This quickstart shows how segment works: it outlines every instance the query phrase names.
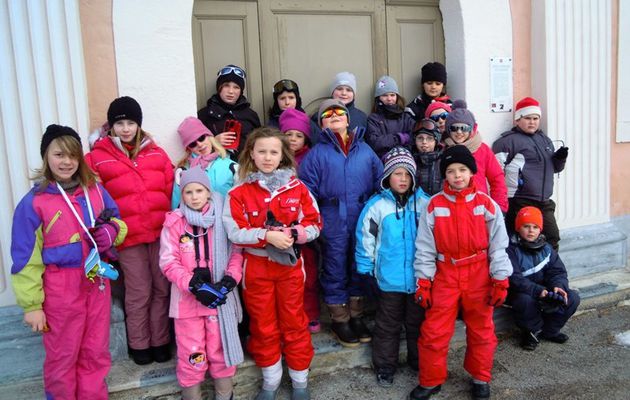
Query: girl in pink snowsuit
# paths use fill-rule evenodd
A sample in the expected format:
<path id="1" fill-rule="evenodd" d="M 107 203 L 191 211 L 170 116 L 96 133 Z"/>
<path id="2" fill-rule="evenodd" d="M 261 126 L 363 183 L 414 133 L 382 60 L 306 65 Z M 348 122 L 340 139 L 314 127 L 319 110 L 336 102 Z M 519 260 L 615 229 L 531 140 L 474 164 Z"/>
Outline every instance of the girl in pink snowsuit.
<path id="1" fill-rule="evenodd" d="M 198 166 L 182 172 L 180 183 L 182 198 L 179 208 L 167 214 L 161 235 L 160 248 L 160 268 L 172 285 L 169 317 L 174 318 L 177 349 L 177 363 L 176 372 L 184 400 L 198 400 L 202 398 L 201 386 L 207 370 L 213 379 L 217 400 L 227 400 L 232 398 L 232 378 L 236 371 L 236 365 L 243 361 L 243 354 L 236 326 L 242 317 L 242 310 L 235 287 L 241 278 L 243 257 L 239 248 L 233 247 L 228 240 L 221 220 L 223 201 L 222 195 L 210 192 L 210 182 L 204 170 Z"/>

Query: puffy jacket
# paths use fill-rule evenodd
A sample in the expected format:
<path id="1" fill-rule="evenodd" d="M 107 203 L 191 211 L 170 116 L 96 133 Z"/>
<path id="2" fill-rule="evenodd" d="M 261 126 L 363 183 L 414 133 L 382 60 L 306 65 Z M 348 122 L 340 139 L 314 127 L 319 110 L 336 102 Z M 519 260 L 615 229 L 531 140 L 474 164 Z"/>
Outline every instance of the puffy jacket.
<path id="1" fill-rule="evenodd" d="M 398 118 L 388 118 L 382 113 L 378 112 L 372 113 L 368 116 L 367 125 L 366 142 L 374 151 L 380 159 L 390 150 L 394 147 L 401 146 L 411 150 L 411 135 L 415 122 L 412 116 L 407 113 L 401 113 Z M 402 140 L 401 136 L 405 137 Z"/>
<path id="2" fill-rule="evenodd" d="M 258 114 L 251 108 L 249 103 L 245 96 L 241 95 L 234 105 L 227 104 L 221 100 L 219 94 L 214 94 L 207 102 L 207 106 L 197 111 L 198 118 L 215 135 L 224 132 L 224 124 L 229 119 L 236 119 L 242 124 L 240 141 L 237 154 L 242 150 L 248 135 L 252 130 L 261 126 L 260 120 Z"/>
<path id="3" fill-rule="evenodd" d="M 117 203 L 123 220 L 127 223 L 129 230 L 127 237 L 119 248 L 124 248 L 145 243 L 151 243 L 159 239 L 166 212 L 170 211 L 171 199 L 173 184 L 173 167 L 167 154 L 151 140 L 147 138 L 142 142 L 142 148 L 134 159 L 130 159 L 124 151 L 115 143 L 113 138 L 109 136 L 96 142 L 92 151 L 86 155 L 86 160 L 94 172 L 99 176 L 105 187 Z"/>
<path id="4" fill-rule="evenodd" d="M 188 224 L 180 209 L 167 213 L 161 235 L 160 248 L 160 267 L 167 278 L 172 284 L 169 316 L 173 318 L 186 318 L 210 315 L 217 315 L 217 309 L 211 309 L 202 305 L 187 288 L 192 277 L 194 268 L 196 268 L 194 241 L 187 238 L 182 240 L 186 233 L 193 234 L 193 227 Z M 241 281 L 243 258 L 241 248 L 233 246 L 225 250 L 229 255 L 228 264 L 225 268 L 225 274 L 231 276 L 237 282 Z M 199 248 L 201 266 L 206 268 L 204 247 L 200 241 Z M 209 229 L 207 239 L 212 249 L 214 229 Z M 212 254 L 209 254 L 209 268 L 212 272 Z M 219 215 L 214 223 L 221 223 Z"/>
<path id="5" fill-rule="evenodd" d="M 496 203 L 487 195 L 477 190 L 473 181 L 469 187 L 461 191 L 453 191 L 445 181 L 443 191 L 430 198 L 426 212 L 420 219 L 416 241 L 416 258 L 414 264 L 416 278 L 433 279 L 436 271 L 436 260 L 455 262 L 468 262 L 478 259 L 489 259 L 489 275 L 498 280 L 506 279 L 512 272 L 512 266 L 505 250 L 509 242 L 505 227 L 504 219 Z"/>
<path id="6" fill-rule="evenodd" d="M 425 208 L 429 198 L 420 188 L 411 196 L 404 207 L 398 207 L 396 200 L 390 189 L 386 189 L 370 198 L 360 215 L 356 230 L 356 243 L 355 258 L 358 272 L 362 274 L 370 274 L 375 276 L 381 290 L 388 292 L 414 293 L 416 288 L 413 265 L 415 253 L 415 240 L 419 218 Z"/>
<path id="7" fill-rule="evenodd" d="M 527 249 L 520 246 L 516 237 L 512 237 L 507 253 L 513 266 L 513 273 L 510 277 L 510 291 L 525 293 L 533 297 L 538 298 L 544 289 L 552 290 L 555 286 L 569 291 L 568 281 L 566 268 L 556 251 L 548 243 L 538 250 Z"/>
<path id="8" fill-rule="evenodd" d="M 337 139 L 332 131 L 325 129 L 322 133 L 322 137 L 320 143 L 311 149 L 300 165 L 299 176 L 314 196 L 319 204 L 324 221 L 325 231 L 348 230 L 348 234 L 354 235 L 355 225 L 365 203 L 378 187 L 378 180 L 383 170 L 383 165 L 371 148 L 363 140 L 364 129 L 358 129 L 353 136 L 347 157 L 343 152 Z"/>
<path id="9" fill-rule="evenodd" d="M 443 182 L 440 171 L 440 158 L 442 151 L 441 149 L 437 151 L 426 153 L 414 152 L 413 156 L 417 166 L 416 178 L 416 182 L 422 189 L 425 193 L 431 196 L 442 190 Z"/>
<path id="10" fill-rule="evenodd" d="M 224 158 L 218 157 L 206 167 L 205 171 L 210 181 L 211 189 L 213 191 L 219 193 L 223 196 L 226 196 L 228 191 L 234 186 L 234 176 L 236 173 L 238 164 L 229 158 L 228 157 Z M 181 189 L 176 179 L 172 193 L 171 206 L 173 210 L 179 206 L 181 199 Z M 179 173 L 181 169 L 188 169 L 188 162 L 186 166 L 175 171 L 175 176 Z"/>
<path id="11" fill-rule="evenodd" d="M 493 144 L 492 149 L 505 173 L 505 179 L 509 198 L 516 197 L 529 199 L 537 201 L 546 201 L 552 196 L 554 183 L 553 174 L 563 171 L 567 159 L 559 159 L 554 156 L 555 151 L 552 141 L 541 129 L 532 134 L 525 133 L 515 126 L 512 130 L 503 133 Z"/>
<path id="12" fill-rule="evenodd" d="M 41 309 L 44 299 L 42 276 L 45 268 L 53 266 L 60 268 L 83 268 L 85 259 L 93 246 L 91 241 L 84 239 L 85 232 L 70 209 L 55 184 L 51 183 L 41 192 L 37 186 L 28 192 L 18 204 L 13 217 L 11 255 L 13 263 L 11 269 L 13 286 L 18 305 L 26 312 Z M 105 189 L 97 184 L 88 188 L 88 194 L 95 219 L 105 209 L 113 209 L 115 217 L 113 221 L 119 226 L 119 232 L 115 239 L 114 245 L 119 245 L 123 240 L 127 232 L 127 226 L 120 218 L 117 205 Z M 68 198 L 87 227 L 91 227 L 85 194 L 79 186 L 73 194 L 68 194 Z"/>
<path id="13" fill-rule="evenodd" d="M 507 190 L 503 171 L 494 154 L 488 145 L 483 142 L 473 154 L 477 167 L 477 173 L 473 176 L 478 190 L 484 193 L 489 194 L 498 205 L 503 212 L 507 212 L 508 206 Z"/>
<path id="14" fill-rule="evenodd" d="M 433 98 L 429 97 L 424 91 L 420 94 L 412 101 L 408 104 L 405 111 L 413 117 L 416 122 L 422 120 L 425 116 L 425 112 L 428 105 L 434 101 L 442 102 L 448 104 L 453 104 L 448 95 L 440 96 Z"/>

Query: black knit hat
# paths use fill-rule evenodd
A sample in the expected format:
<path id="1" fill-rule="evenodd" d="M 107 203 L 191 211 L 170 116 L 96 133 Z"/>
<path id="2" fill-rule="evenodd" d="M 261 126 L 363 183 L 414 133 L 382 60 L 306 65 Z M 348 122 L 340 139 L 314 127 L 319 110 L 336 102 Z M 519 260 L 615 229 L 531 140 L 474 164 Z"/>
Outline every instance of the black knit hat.
<path id="1" fill-rule="evenodd" d="M 126 119 L 134 121 L 141 127 L 143 117 L 141 108 L 138 102 L 134 99 L 128 96 L 123 96 L 112 101 L 109 107 L 107 114 L 108 123 L 110 127 L 113 127 L 115 122 Z"/>
<path id="2" fill-rule="evenodd" d="M 456 145 L 446 149 L 441 156 L 440 169 L 441 175 L 444 180 L 446 177 L 446 170 L 449 165 L 456 163 L 460 163 L 465 165 L 471 170 L 472 174 L 477 174 L 477 169 L 476 162 L 472 154 L 465 145 Z"/>
<path id="3" fill-rule="evenodd" d="M 229 64 L 219 70 L 217 74 L 216 87 L 216 91 L 218 92 L 223 84 L 229 82 L 233 82 L 239 86 L 242 93 L 245 89 L 246 75 L 244 70 L 238 66 L 231 64 Z"/>
<path id="4" fill-rule="evenodd" d="M 52 141 L 57 138 L 64 136 L 70 136 L 77 140 L 81 145 L 81 141 L 80 137 L 76 131 L 70 127 L 53 124 L 50 124 L 46 129 L 42 138 L 40 149 L 40 153 L 43 159 L 47 149 Z"/>
<path id="5" fill-rule="evenodd" d="M 430 81 L 442 82 L 445 86 L 447 83 L 447 73 L 444 65 L 438 62 L 429 62 L 422 67 L 421 72 L 421 84 Z"/>

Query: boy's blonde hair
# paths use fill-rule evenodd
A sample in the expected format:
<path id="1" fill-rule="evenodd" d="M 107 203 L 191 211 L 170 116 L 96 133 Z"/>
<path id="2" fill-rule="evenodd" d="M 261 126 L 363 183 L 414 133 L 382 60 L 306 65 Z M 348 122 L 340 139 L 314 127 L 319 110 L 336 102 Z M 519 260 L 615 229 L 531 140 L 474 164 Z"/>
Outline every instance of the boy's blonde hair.
<path id="1" fill-rule="evenodd" d="M 290 168 L 294 170 L 296 165 L 294 158 L 290 150 L 289 142 L 288 138 L 277 129 L 269 127 L 261 127 L 253 130 L 248 136 L 243 149 L 240 154 L 239 159 L 239 176 L 240 180 L 244 180 L 250 173 L 259 171 L 251 157 L 251 153 L 257 140 L 267 138 L 277 138 L 282 143 L 282 157 L 277 169 L 286 168 Z"/>
<path id="2" fill-rule="evenodd" d="M 77 179 L 80 185 L 88 187 L 94 184 L 97 180 L 96 176 L 89 167 L 85 161 L 82 146 L 77 140 L 70 136 L 66 135 L 55 138 L 51 141 L 51 145 L 55 143 L 59 146 L 64 155 L 67 155 L 73 159 L 78 160 L 78 168 L 73 177 Z M 49 144 L 43 156 L 43 163 L 41 168 L 34 171 L 35 173 L 31 179 L 39 182 L 38 191 L 44 191 L 50 182 L 54 182 L 55 180 L 48 162 L 48 155 L 51 147 Z"/>
<path id="3" fill-rule="evenodd" d="M 209 136 L 208 139 L 211 145 L 213 151 L 218 153 L 219 157 L 223 158 L 223 159 L 227 157 L 227 152 L 217 139 L 213 136 Z M 192 154 L 192 150 L 186 146 L 185 150 L 185 154 L 181 160 L 177 164 L 177 168 L 186 167 L 189 159 Z"/>

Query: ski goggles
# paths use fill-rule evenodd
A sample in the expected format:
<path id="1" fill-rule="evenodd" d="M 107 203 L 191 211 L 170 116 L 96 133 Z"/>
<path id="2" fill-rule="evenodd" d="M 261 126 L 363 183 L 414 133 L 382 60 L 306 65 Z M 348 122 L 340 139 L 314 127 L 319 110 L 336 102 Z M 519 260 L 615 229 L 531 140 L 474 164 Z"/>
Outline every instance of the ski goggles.
<path id="1" fill-rule="evenodd" d="M 334 115 L 338 116 L 342 116 L 347 115 L 347 111 L 345 109 L 339 108 L 332 108 L 325 110 L 321 115 L 321 119 L 325 119 L 330 118 Z"/>
<path id="2" fill-rule="evenodd" d="M 216 76 L 220 76 L 232 74 L 232 73 L 244 79 L 246 78 L 246 74 L 244 70 L 239 67 L 233 66 L 226 66 L 219 70 L 219 71 Z"/>
<path id="3" fill-rule="evenodd" d="M 443 112 L 443 113 L 435 115 L 430 116 L 429 118 L 434 121 L 437 122 L 441 119 L 441 120 L 445 120 L 449 114 L 448 112 Z"/>
<path id="4" fill-rule="evenodd" d="M 471 132 L 472 131 L 472 127 L 470 125 L 464 124 L 462 125 L 450 125 L 449 130 L 451 133 L 455 133 L 459 131 L 461 131 L 465 133 Z"/>
<path id="5" fill-rule="evenodd" d="M 433 136 L 438 129 L 437 123 L 431 119 L 427 118 L 424 118 L 417 123 L 415 127 L 413 132 L 414 136 L 423 133 L 428 134 Z"/>
<path id="6" fill-rule="evenodd" d="M 285 91 L 298 91 L 299 89 L 297 83 L 291 80 L 287 79 L 285 79 L 278 81 L 273 87 L 273 94 L 279 94 Z"/>

